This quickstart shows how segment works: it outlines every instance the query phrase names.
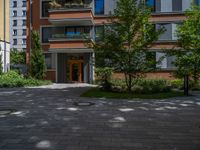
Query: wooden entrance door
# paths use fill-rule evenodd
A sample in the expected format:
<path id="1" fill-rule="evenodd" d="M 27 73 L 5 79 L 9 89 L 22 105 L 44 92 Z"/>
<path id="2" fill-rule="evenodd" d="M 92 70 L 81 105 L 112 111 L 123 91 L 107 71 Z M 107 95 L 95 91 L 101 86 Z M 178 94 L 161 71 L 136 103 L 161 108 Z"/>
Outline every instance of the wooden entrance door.
<path id="1" fill-rule="evenodd" d="M 70 81 L 73 82 L 83 82 L 83 61 L 81 60 L 70 60 L 69 62 L 70 70 L 69 68 L 70 74 Z"/>

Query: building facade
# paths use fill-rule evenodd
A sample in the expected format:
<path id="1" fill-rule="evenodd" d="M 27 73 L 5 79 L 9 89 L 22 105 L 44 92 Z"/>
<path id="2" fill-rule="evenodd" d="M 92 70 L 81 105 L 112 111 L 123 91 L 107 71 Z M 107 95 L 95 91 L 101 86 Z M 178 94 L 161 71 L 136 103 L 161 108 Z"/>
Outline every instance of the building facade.
<path id="1" fill-rule="evenodd" d="M 10 35 L 11 47 L 12 49 L 16 49 L 20 51 L 25 51 L 26 49 L 26 13 L 27 15 L 26 7 L 27 1 L 25 0 L 10 0 Z"/>
<path id="2" fill-rule="evenodd" d="M 9 28 L 9 0 L 1 0 L 0 3 L 0 54 L 2 59 L 0 61 L 2 61 L 3 65 L 3 71 L 6 72 L 9 70 L 10 66 L 10 45 Z"/>
<path id="3" fill-rule="evenodd" d="M 99 36 L 103 33 L 103 24 L 108 23 L 108 18 L 113 12 L 116 7 L 117 0 L 83 0 L 83 4 L 74 4 L 72 0 L 71 1 L 59 0 L 61 6 L 50 7 L 50 0 L 28 0 L 28 5 L 27 10 L 28 14 L 27 27 L 27 59 L 29 62 L 30 56 L 30 47 L 31 43 L 30 36 L 31 30 L 36 30 L 40 32 L 43 51 L 44 51 L 48 71 L 47 72 L 47 78 L 59 83 L 72 82 L 92 82 L 94 79 L 94 65 L 93 67 L 94 54 L 92 49 L 88 48 L 87 43 L 93 40 L 97 40 Z M 190 7 L 193 0 L 146 0 L 146 4 L 152 7 L 152 14 L 151 21 L 155 23 L 156 28 L 163 26 L 166 28 L 166 32 L 162 34 L 157 42 L 149 50 L 155 54 L 155 59 L 159 60 L 163 55 L 164 57 L 163 49 L 169 49 L 174 47 L 177 38 L 175 33 L 177 25 L 181 23 L 185 18 L 184 11 Z M 155 73 L 161 74 L 168 76 L 173 67 L 172 62 L 175 58 L 171 57 L 165 57 L 159 66 L 160 66 L 161 70 Z M 199 4 L 199 0 L 194 1 Z"/>

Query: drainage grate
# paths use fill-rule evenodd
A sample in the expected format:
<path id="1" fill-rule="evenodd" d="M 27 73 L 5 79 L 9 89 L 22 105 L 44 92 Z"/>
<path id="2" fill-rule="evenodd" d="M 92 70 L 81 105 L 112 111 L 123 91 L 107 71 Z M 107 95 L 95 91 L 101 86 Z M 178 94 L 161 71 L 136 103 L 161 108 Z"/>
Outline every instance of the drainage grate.
<path id="1" fill-rule="evenodd" d="M 12 113 L 17 111 L 13 109 L 12 109 L 0 109 L 0 116 L 10 115 Z"/>
<path id="2" fill-rule="evenodd" d="M 88 102 L 74 102 L 73 104 L 76 106 L 91 106 L 95 104 L 96 103 Z"/>

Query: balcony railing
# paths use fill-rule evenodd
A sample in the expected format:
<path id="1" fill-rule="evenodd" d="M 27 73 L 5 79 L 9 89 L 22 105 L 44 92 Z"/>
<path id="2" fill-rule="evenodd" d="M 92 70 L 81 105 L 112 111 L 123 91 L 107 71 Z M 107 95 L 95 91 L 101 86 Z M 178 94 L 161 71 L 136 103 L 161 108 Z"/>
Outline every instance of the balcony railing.
<path id="1" fill-rule="evenodd" d="M 91 37 L 89 33 L 84 33 L 82 34 L 68 34 L 70 35 L 66 34 L 53 34 L 51 38 L 49 39 L 50 41 L 54 40 L 58 41 L 57 40 L 59 41 L 60 40 L 86 40 L 91 39 Z"/>
<path id="2" fill-rule="evenodd" d="M 53 24 L 57 24 L 64 25 L 62 24 L 73 25 L 92 25 L 94 24 L 93 17 L 92 9 L 89 4 L 82 4 L 70 3 L 66 3 L 62 5 L 58 3 L 54 4 L 51 4 L 54 2 L 50 3 L 51 7 L 49 10 L 49 22 L 51 22 Z"/>

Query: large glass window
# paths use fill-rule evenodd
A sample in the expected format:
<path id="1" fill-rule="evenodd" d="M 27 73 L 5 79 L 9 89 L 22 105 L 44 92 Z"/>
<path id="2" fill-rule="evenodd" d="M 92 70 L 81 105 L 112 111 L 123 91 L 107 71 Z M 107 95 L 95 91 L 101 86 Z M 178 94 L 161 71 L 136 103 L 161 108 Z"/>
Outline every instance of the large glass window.
<path id="1" fill-rule="evenodd" d="M 49 38 L 53 37 L 52 36 L 52 27 L 43 27 L 42 30 L 42 43 L 48 43 Z"/>
<path id="2" fill-rule="evenodd" d="M 97 40 L 97 41 L 102 39 L 102 38 L 104 34 L 104 26 L 96 26 L 95 29 L 95 40 Z"/>
<path id="3" fill-rule="evenodd" d="M 95 0 L 95 14 L 98 15 L 103 15 L 104 13 L 104 0 Z"/>
<path id="4" fill-rule="evenodd" d="M 196 0 L 196 4 L 199 5 L 200 5 L 200 0 Z"/>
<path id="5" fill-rule="evenodd" d="M 153 11 L 155 11 L 155 0 L 146 0 L 146 5 Z"/>
<path id="6" fill-rule="evenodd" d="M 55 69 L 55 55 L 51 53 L 45 53 L 45 61 L 47 69 Z"/>
<path id="7" fill-rule="evenodd" d="M 164 23 L 160 24 L 156 24 L 156 29 L 164 28 L 165 32 L 160 35 L 159 39 L 160 41 L 165 40 L 172 40 L 172 24 L 168 23 Z"/>
<path id="8" fill-rule="evenodd" d="M 48 17 L 49 16 L 49 12 L 48 11 L 50 8 L 50 3 L 49 5 L 50 1 L 42 1 L 42 5 L 41 9 L 42 7 L 41 13 L 42 11 L 41 15 L 42 13 L 42 17 Z"/>

